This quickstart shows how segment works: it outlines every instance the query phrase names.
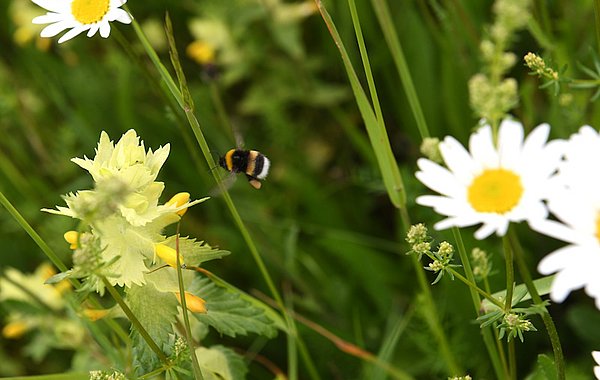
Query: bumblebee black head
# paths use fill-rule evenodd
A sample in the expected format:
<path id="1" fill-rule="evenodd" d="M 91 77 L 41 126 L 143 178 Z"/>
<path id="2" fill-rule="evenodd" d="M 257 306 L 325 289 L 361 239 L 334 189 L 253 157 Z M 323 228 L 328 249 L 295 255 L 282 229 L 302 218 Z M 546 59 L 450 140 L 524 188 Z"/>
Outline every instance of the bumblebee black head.
<path id="1" fill-rule="evenodd" d="M 223 156 L 219 158 L 218 165 L 223 168 L 227 170 L 228 170 L 226 161 L 225 156 Z"/>

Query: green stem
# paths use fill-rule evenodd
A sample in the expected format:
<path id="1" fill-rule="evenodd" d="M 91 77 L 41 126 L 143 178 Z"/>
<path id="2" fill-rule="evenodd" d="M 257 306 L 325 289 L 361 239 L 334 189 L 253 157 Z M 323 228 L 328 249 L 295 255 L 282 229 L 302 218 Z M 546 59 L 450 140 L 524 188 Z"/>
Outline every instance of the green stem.
<path id="1" fill-rule="evenodd" d="M 594 0 L 594 5 L 595 23 L 596 37 L 597 51 L 600 52 L 600 0 Z"/>
<path id="2" fill-rule="evenodd" d="M 515 340 L 513 339 L 508 342 L 509 375 L 509 379 L 512 380 L 516 380 L 516 359 Z"/>
<path id="3" fill-rule="evenodd" d="M 21 227 L 34 241 L 55 266 L 62 272 L 66 272 L 68 269 L 62 261 L 22 216 L 4 195 L 0 190 L 0 204 L 2 204 L 13 217 Z M 74 286 L 79 285 L 78 281 L 70 279 Z"/>
<path id="4" fill-rule="evenodd" d="M 480 312 L 481 301 L 478 294 L 477 289 L 476 282 L 464 244 L 459 228 L 453 227 L 452 230 L 453 234 L 464 270 L 468 281 L 474 285 L 475 285 L 476 289 L 469 287 L 470 292 L 476 315 L 479 316 Z M 483 340 L 494 368 L 497 378 L 503 378 L 507 374 L 503 371 L 503 367 L 491 332 L 492 326 L 488 326 L 483 328 L 482 329 Z"/>
<path id="5" fill-rule="evenodd" d="M 420 261 L 417 256 L 412 254 L 411 259 L 423 297 L 425 309 L 423 314 L 430 330 L 437 341 L 442 357 L 446 364 L 447 369 L 450 375 L 462 374 L 462 370 L 456 361 L 454 354 L 450 348 L 445 332 L 438 317 L 438 312 L 431 293 L 431 289 Z M 405 236 L 408 229 L 411 224 L 409 216 L 407 212 L 401 212 L 405 209 L 400 209 L 400 216 L 403 235 Z"/>
<path id="6" fill-rule="evenodd" d="M 180 252 L 179 247 L 179 235 L 181 221 L 177 223 L 176 238 L 176 260 L 177 272 L 179 291 L 182 308 L 182 314 L 183 314 L 187 343 L 189 348 L 192 361 L 192 366 L 195 379 L 203 380 L 202 372 L 199 365 L 194 343 L 192 336 L 187 307 L 187 303 L 185 295 L 185 290 L 182 273 Z"/>
<path id="7" fill-rule="evenodd" d="M 530 294 L 534 304 L 543 307 L 544 311 L 541 315 L 549 336 L 553 350 L 555 363 L 557 374 L 559 380 L 564 380 L 565 378 L 564 357 L 558 333 L 555 326 L 552 318 L 546 308 L 534 284 L 530 273 L 524 258 L 524 253 L 521 245 L 512 225 L 508 230 L 508 235 L 512 248 L 515 252 L 515 256 L 519 270 Z"/>
<path id="8" fill-rule="evenodd" d="M 503 238 L 503 247 L 505 259 L 506 275 L 506 295 L 504 307 L 504 312 L 509 313 L 512 308 L 512 299 L 514 287 L 514 275 L 513 256 L 513 252 L 507 234 Z"/>
<path id="9" fill-rule="evenodd" d="M 101 279 L 104 285 L 113 298 L 119 305 L 128 318 L 129 320 L 148 345 L 152 351 L 156 354 L 161 362 L 168 365 L 169 361 L 166 356 L 154 341 L 147 331 L 141 324 L 137 318 L 131 310 L 127 305 L 124 300 L 119 293 L 110 283 L 104 276 L 100 276 Z"/>
<path id="10" fill-rule="evenodd" d="M 499 334 L 498 330 L 495 325 L 490 327 L 493 332 L 494 340 L 496 342 L 497 350 L 499 354 L 503 369 L 506 377 L 508 377 L 509 371 L 506 357 L 503 345 L 502 346 L 503 341 L 499 338 Z M 484 287 L 487 293 L 491 293 L 491 289 L 488 278 L 486 275 L 483 280 L 484 282 Z M 500 378 L 502 377 L 497 377 Z"/>
<path id="11" fill-rule="evenodd" d="M 414 117 L 420 134 L 422 139 L 430 136 L 429 130 L 418 97 L 402 48 L 400 41 L 395 30 L 392 18 L 392 14 L 385 0 L 370 0 L 374 9 L 385 38 L 393 58 L 405 92 Z"/>

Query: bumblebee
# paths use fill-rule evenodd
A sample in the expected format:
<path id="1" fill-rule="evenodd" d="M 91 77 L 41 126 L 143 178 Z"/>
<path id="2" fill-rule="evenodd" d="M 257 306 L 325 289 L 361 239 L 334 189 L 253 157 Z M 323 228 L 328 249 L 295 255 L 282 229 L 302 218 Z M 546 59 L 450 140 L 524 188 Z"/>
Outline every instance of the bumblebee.
<path id="1" fill-rule="evenodd" d="M 230 149 L 224 156 L 219 159 L 219 166 L 220 166 L 232 173 L 244 173 L 248 179 L 250 185 L 256 189 L 260 189 L 262 184 L 261 181 L 265 179 L 268 174 L 270 166 L 270 160 L 263 154 L 255 150 Z"/>

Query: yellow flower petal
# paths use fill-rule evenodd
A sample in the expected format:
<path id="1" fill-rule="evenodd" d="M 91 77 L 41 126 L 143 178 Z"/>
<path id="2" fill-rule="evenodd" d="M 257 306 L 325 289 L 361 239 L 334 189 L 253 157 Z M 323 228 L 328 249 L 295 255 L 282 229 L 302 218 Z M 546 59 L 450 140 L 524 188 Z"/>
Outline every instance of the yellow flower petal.
<path id="1" fill-rule="evenodd" d="M 203 314 L 207 312 L 206 305 L 205 307 L 206 302 L 205 300 L 192 294 L 188 292 L 185 292 L 185 298 L 186 306 L 188 310 L 194 313 L 203 313 Z M 181 303 L 181 298 L 179 292 L 175 293 L 175 294 L 179 302 Z"/>
<path id="2" fill-rule="evenodd" d="M 172 197 L 169 201 L 165 203 L 165 206 L 175 205 L 177 207 L 181 206 L 189 201 L 190 197 L 190 194 L 186 192 L 180 192 Z M 187 211 L 187 207 L 178 211 L 177 212 L 178 215 L 183 216 Z"/>
<path id="3" fill-rule="evenodd" d="M 160 257 L 163 261 L 173 268 L 177 268 L 177 251 L 174 249 L 163 244 L 155 244 L 155 254 Z M 184 261 L 182 256 L 180 254 L 179 261 L 180 265 L 184 266 Z"/>
<path id="4" fill-rule="evenodd" d="M 15 321 L 9 323 L 3 327 L 2 332 L 2 336 L 8 339 L 17 339 L 24 335 L 24 334 L 28 329 L 28 325 L 23 322 L 19 321 Z"/>
<path id="5" fill-rule="evenodd" d="M 79 233 L 76 231 L 70 230 L 72 231 L 68 231 L 63 235 L 65 240 L 70 244 L 70 249 L 74 250 L 78 248 L 78 243 Z"/>

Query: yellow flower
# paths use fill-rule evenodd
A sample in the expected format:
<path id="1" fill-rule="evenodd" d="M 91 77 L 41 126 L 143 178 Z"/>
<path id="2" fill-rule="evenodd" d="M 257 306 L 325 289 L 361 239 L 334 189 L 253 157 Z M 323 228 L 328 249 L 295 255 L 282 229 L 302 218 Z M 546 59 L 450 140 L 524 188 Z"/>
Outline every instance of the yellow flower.
<path id="1" fill-rule="evenodd" d="M 190 194 L 186 192 L 180 192 L 172 197 L 169 201 L 165 203 L 165 206 L 169 206 L 174 205 L 177 207 L 181 206 L 188 202 L 190 198 Z M 180 210 L 176 212 L 178 215 L 182 216 L 186 213 L 188 208 L 187 207 L 185 208 Z"/>
<path id="2" fill-rule="evenodd" d="M 13 321 L 5 325 L 2 330 L 2 336 L 8 339 L 17 339 L 24 335 L 28 328 L 27 324 L 21 321 Z"/>
<path id="3" fill-rule="evenodd" d="M 74 250 L 78 248 L 78 243 L 79 235 L 77 231 L 71 231 L 73 230 L 69 231 L 68 231 L 63 235 L 66 242 L 67 241 L 70 245 L 70 249 Z"/>
<path id="4" fill-rule="evenodd" d="M 188 310 L 194 313 L 203 313 L 203 314 L 207 312 L 206 305 L 205 307 L 206 302 L 205 300 L 192 294 L 188 292 L 185 292 L 185 298 L 186 306 Z M 176 292 L 175 294 L 179 302 L 181 303 L 181 297 L 179 292 Z"/>
<path id="5" fill-rule="evenodd" d="M 216 54 L 216 50 L 214 46 L 204 41 L 198 40 L 188 45 L 186 51 L 187 55 L 201 65 L 209 64 L 214 62 Z"/>
<path id="6" fill-rule="evenodd" d="M 174 249 L 163 244 L 155 244 L 155 254 L 160 257 L 163 261 L 173 268 L 177 268 L 177 251 Z M 184 261 L 182 256 L 180 254 L 179 261 L 180 265 L 184 266 Z"/>

